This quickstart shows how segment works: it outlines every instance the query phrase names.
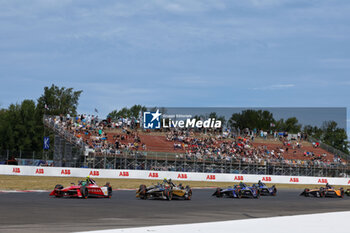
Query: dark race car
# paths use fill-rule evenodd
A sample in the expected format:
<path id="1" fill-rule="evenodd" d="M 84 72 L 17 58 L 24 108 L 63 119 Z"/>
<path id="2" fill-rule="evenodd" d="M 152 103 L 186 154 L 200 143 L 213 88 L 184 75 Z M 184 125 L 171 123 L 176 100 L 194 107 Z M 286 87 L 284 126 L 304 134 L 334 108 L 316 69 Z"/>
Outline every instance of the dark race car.
<path id="1" fill-rule="evenodd" d="M 136 193 L 136 197 L 142 199 L 150 199 L 148 198 L 157 199 L 171 200 L 174 198 L 179 199 L 190 200 L 192 196 L 192 189 L 188 186 L 185 187 L 181 185 L 183 184 L 176 185 L 170 180 L 172 179 L 166 180 L 168 179 L 164 179 L 163 183 L 158 183 L 157 185 L 153 185 L 148 187 L 145 186 L 147 185 L 140 185 L 140 186 Z"/>
<path id="2" fill-rule="evenodd" d="M 94 180 L 88 177 L 87 178 L 87 179 L 83 181 L 79 181 L 77 186 L 73 182 L 71 186 L 64 188 L 61 184 L 57 184 L 54 189 L 50 194 L 50 196 L 61 197 L 70 197 L 83 198 L 85 199 L 89 197 L 101 197 L 110 198 L 112 195 L 112 189 L 111 185 L 107 182 L 106 185 L 102 186 L 98 186 Z"/>
<path id="3" fill-rule="evenodd" d="M 349 196 L 350 196 L 350 189 L 347 189 L 345 192 L 346 195 Z"/>
<path id="4" fill-rule="evenodd" d="M 242 182 L 239 184 L 239 188 L 240 188 L 242 193 L 242 197 L 259 198 L 260 198 L 260 192 L 258 188 L 256 187 L 252 187 L 254 186 L 250 187 L 248 186 Z"/>
<path id="5" fill-rule="evenodd" d="M 217 188 L 215 192 L 211 195 L 214 196 L 215 196 L 219 198 L 223 197 L 234 198 L 240 198 L 242 197 L 242 193 L 241 189 L 237 187 L 237 185 L 233 186 L 230 186 L 226 188 Z"/>
<path id="6" fill-rule="evenodd" d="M 254 187 L 250 187 L 245 184 L 242 182 L 238 185 L 233 186 L 235 187 L 221 188 L 217 188 L 215 192 L 211 195 L 213 196 L 220 197 L 225 197 L 240 198 L 244 197 L 253 198 L 259 198 L 260 196 L 260 192 L 257 187 L 253 186 Z"/>
<path id="7" fill-rule="evenodd" d="M 277 192 L 277 188 L 274 186 L 276 185 L 274 185 L 270 187 L 268 187 L 263 183 L 259 180 L 258 184 L 254 184 L 253 186 L 255 186 L 259 191 L 261 196 L 276 196 Z"/>
<path id="8" fill-rule="evenodd" d="M 309 189 L 307 188 L 299 195 L 307 197 L 320 197 L 318 198 L 327 197 L 336 197 L 343 198 L 345 193 L 343 188 L 337 189 L 331 186 L 327 183 L 325 187 L 316 188 L 314 189 Z"/>

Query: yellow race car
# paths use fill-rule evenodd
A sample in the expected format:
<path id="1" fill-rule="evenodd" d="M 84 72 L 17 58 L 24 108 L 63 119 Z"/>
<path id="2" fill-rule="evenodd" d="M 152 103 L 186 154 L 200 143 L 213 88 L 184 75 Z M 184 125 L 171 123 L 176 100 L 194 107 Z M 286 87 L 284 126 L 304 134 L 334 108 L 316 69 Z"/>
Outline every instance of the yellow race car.
<path id="1" fill-rule="evenodd" d="M 306 188 L 300 195 L 302 196 L 309 197 L 320 197 L 318 198 L 327 197 L 336 197 L 343 198 L 345 193 L 343 188 L 337 189 L 331 186 L 327 183 L 325 187 L 321 187 L 318 189 L 310 189 Z"/>
<path id="2" fill-rule="evenodd" d="M 153 185 L 148 187 L 145 186 L 147 185 L 140 185 L 140 186 L 136 193 L 136 197 L 142 199 L 150 199 L 148 198 L 157 199 L 171 200 L 174 198 L 181 199 L 190 200 L 192 196 L 192 189 L 188 186 L 185 187 L 181 185 L 183 184 L 176 185 L 170 180 L 172 179 L 166 180 L 168 179 L 164 179 L 163 183 L 158 183 L 157 185 Z"/>

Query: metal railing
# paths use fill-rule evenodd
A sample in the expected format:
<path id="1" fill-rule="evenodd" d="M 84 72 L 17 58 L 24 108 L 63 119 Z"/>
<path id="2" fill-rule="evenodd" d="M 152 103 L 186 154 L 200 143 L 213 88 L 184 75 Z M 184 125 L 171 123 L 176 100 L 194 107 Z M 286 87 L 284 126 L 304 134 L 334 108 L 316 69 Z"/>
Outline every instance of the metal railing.
<path id="1" fill-rule="evenodd" d="M 75 136 L 67 130 L 64 129 L 60 124 L 60 123 L 55 122 L 52 117 L 46 116 L 44 116 L 44 125 L 52 130 L 57 134 L 63 138 L 68 142 L 80 148 L 85 149 L 85 143 L 80 139 Z"/>
<path id="2" fill-rule="evenodd" d="M 138 153 L 130 154 L 122 153 L 113 156 L 99 155 L 98 156 L 91 154 L 86 158 L 84 166 L 91 168 L 125 169 L 146 170 L 159 170 L 189 172 L 222 173 L 247 174 L 285 175 L 298 176 L 319 176 L 342 177 L 347 177 L 350 173 L 350 167 L 344 164 L 299 164 L 288 164 L 281 162 L 277 162 L 261 161 L 260 163 L 256 162 L 247 162 L 243 160 L 204 159 L 188 158 L 182 158 L 174 156 L 169 157 L 165 154 L 155 153 L 156 154 L 142 153 Z"/>
<path id="3" fill-rule="evenodd" d="M 243 159 L 234 160 L 234 159 L 229 160 L 214 158 L 199 159 L 195 157 L 182 157 L 178 154 L 160 152 L 138 151 L 125 151 L 114 154 L 100 153 L 90 153 L 86 156 L 83 156 L 79 159 L 68 163 L 73 167 L 79 167 L 107 169 L 120 169 L 143 170 L 159 170 L 187 172 L 221 173 L 244 174 L 284 175 L 297 176 L 317 176 L 340 177 L 350 177 L 350 168 L 347 164 L 335 163 L 322 164 L 306 162 L 300 163 L 296 161 L 293 163 L 288 163 L 285 161 L 271 161 L 267 160 L 255 161 L 247 161 Z M 45 160 L 43 154 L 34 152 L 29 153 L 6 151 L 0 151 L 0 158 L 2 163 L 12 156 L 16 158 L 18 165 L 47 166 L 55 165 L 51 159 Z M 62 166 L 66 166 L 64 163 Z"/>

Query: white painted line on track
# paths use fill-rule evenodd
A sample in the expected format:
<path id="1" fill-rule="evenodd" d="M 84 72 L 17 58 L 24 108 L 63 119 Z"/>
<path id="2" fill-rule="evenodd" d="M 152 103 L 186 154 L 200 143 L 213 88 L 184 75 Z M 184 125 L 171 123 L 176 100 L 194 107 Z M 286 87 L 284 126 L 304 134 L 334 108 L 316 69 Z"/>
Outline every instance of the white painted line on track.
<path id="1" fill-rule="evenodd" d="M 44 192 L 49 192 L 49 190 L 0 190 L 0 193 L 30 193 L 41 192 L 39 193 Z"/>
<path id="2" fill-rule="evenodd" d="M 227 221 L 204 223 L 157 226 L 149 227 L 129 228 L 94 231 L 89 231 L 89 233 L 150 233 L 148 232 L 159 233 L 164 232 L 169 233 L 190 232 L 195 233 L 197 232 L 202 233 L 230 233 L 235 232 L 254 233 L 258 232 L 263 233 L 310 233 L 331 232 L 335 231 L 342 232 L 349 232 L 349 227 L 348 222 L 350 218 L 350 211 L 345 212 L 337 212 L 317 214 L 300 215 L 290 216 L 251 219 Z"/>

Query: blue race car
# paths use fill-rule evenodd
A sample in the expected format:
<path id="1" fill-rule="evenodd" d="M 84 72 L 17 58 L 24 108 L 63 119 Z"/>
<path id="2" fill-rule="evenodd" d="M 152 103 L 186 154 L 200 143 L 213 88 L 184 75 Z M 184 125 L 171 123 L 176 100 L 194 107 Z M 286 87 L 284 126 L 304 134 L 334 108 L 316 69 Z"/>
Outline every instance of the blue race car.
<path id="1" fill-rule="evenodd" d="M 230 186 L 226 188 L 217 188 L 216 191 L 211 195 L 214 196 L 215 196 L 219 198 L 223 197 L 236 198 L 240 198 L 242 197 L 242 193 L 240 187 L 239 189 L 237 185 L 233 186 L 235 187 Z"/>
<path id="2" fill-rule="evenodd" d="M 255 186 L 254 185 L 251 187 L 248 186 L 242 182 L 241 182 L 238 187 L 240 188 L 242 193 L 242 197 L 259 198 L 260 198 L 260 190 Z"/>
<path id="3" fill-rule="evenodd" d="M 253 187 L 249 187 L 245 184 L 242 182 L 238 185 L 236 185 L 232 187 L 224 188 L 217 188 L 215 192 L 211 195 L 219 198 L 222 197 L 241 198 L 244 197 L 259 198 L 260 196 L 260 192 L 255 186 Z"/>
<path id="4" fill-rule="evenodd" d="M 268 187 L 263 183 L 262 183 L 259 179 L 258 184 L 254 184 L 253 186 L 254 186 L 260 191 L 260 195 L 263 196 L 276 196 L 277 192 L 277 188 L 274 186 L 276 185 L 274 185 L 270 187 Z"/>

